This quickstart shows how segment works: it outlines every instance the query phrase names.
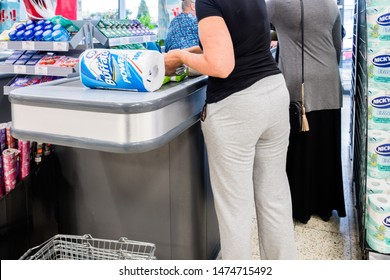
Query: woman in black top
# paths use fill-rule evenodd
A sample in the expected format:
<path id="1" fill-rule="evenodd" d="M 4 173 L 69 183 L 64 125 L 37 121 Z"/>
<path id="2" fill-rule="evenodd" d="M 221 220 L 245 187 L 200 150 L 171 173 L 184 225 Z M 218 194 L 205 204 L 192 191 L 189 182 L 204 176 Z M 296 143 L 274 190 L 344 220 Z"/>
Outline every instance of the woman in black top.
<path id="1" fill-rule="evenodd" d="M 285 170 L 289 131 L 289 96 L 284 79 L 277 67 L 270 51 L 270 28 L 264 0 L 196 0 L 196 6 L 200 39 L 203 53 L 197 54 L 182 50 L 172 50 L 165 55 L 166 73 L 170 74 L 183 63 L 209 77 L 207 87 L 207 112 L 202 127 L 208 153 L 211 181 L 220 231 L 222 254 L 222 259 L 252 259 L 251 232 L 253 209 L 255 205 L 259 234 L 260 254 L 262 259 L 295 259 L 296 255 L 291 207 L 290 191 Z"/>

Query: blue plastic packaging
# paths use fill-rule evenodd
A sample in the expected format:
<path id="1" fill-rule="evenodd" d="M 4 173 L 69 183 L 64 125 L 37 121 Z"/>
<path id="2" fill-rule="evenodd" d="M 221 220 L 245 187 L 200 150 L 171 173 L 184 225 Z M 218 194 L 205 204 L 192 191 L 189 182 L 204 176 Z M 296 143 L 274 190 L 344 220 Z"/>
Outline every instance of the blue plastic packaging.
<path id="1" fill-rule="evenodd" d="M 54 25 L 52 29 L 54 30 L 52 31 L 58 30 L 65 29 L 61 24 L 58 24 Z"/>
<path id="2" fill-rule="evenodd" d="M 54 32 L 53 30 L 52 36 L 54 41 L 68 41 L 68 37 L 66 32 L 65 34 L 66 31 L 62 30 L 55 30 Z"/>
<path id="3" fill-rule="evenodd" d="M 35 25 L 34 21 L 32 20 L 28 20 L 26 23 L 26 25 Z"/>
<path id="4" fill-rule="evenodd" d="M 39 41 L 43 40 L 43 31 L 41 30 L 37 31 L 36 31 L 34 35 L 35 39 L 35 41 Z"/>
<path id="5" fill-rule="evenodd" d="M 23 30 L 19 31 L 16 33 L 17 40 L 20 41 L 24 40 L 24 35 L 25 31 Z"/>
<path id="6" fill-rule="evenodd" d="M 36 26 L 40 25 L 44 26 L 45 24 L 45 20 L 40 20 L 36 22 Z"/>
<path id="7" fill-rule="evenodd" d="M 26 32 L 25 30 L 24 36 L 24 40 L 28 41 L 32 41 L 34 38 L 34 34 L 33 30 L 27 30 Z"/>
<path id="8" fill-rule="evenodd" d="M 34 30 L 35 26 L 36 25 L 30 24 L 28 25 L 27 25 L 25 29 L 26 31 L 30 30 Z"/>
<path id="9" fill-rule="evenodd" d="M 17 31 L 16 30 L 12 30 L 12 31 L 8 33 L 8 35 L 11 41 L 13 41 L 17 40 L 17 36 L 16 35 Z"/>
<path id="10" fill-rule="evenodd" d="M 50 41 L 54 40 L 52 38 L 52 32 L 51 30 L 48 30 L 44 31 L 42 35 L 44 40 L 46 41 Z"/>
<path id="11" fill-rule="evenodd" d="M 44 30 L 52 30 L 54 25 L 51 23 L 50 24 L 46 24 L 44 27 Z"/>
<path id="12" fill-rule="evenodd" d="M 34 30 L 35 32 L 43 30 L 43 26 L 42 25 L 38 25 L 36 26 L 35 26 Z"/>
<path id="13" fill-rule="evenodd" d="M 16 26 L 16 30 L 19 31 L 25 30 L 26 27 L 25 24 L 19 24 Z"/>
<path id="14" fill-rule="evenodd" d="M 65 38 L 57 39 L 53 39 L 56 41 L 68 41 L 70 40 L 70 36 L 68 31 L 60 24 L 56 24 L 55 26 L 54 24 L 53 30 L 53 34 L 56 31 L 60 31 L 62 35 L 66 37 Z M 59 37 L 61 35 L 55 35 Z M 53 36 L 54 38 L 54 35 Z"/>

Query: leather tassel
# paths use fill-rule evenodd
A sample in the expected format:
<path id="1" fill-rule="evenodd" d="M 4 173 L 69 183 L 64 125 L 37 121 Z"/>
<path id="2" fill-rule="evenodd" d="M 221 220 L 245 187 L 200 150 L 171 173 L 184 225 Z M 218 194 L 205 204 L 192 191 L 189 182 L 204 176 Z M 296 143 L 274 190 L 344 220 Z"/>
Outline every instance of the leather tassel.
<path id="1" fill-rule="evenodd" d="M 302 105 L 303 109 L 302 107 L 302 130 L 300 131 L 305 132 L 309 131 L 309 124 L 305 113 L 305 109 Z"/>
<path id="2" fill-rule="evenodd" d="M 301 131 L 304 132 L 310 131 L 309 130 L 309 125 L 308 120 L 306 116 L 305 109 L 305 100 L 304 95 L 305 97 L 304 83 L 302 83 L 301 91 L 302 93 L 302 127 Z"/>

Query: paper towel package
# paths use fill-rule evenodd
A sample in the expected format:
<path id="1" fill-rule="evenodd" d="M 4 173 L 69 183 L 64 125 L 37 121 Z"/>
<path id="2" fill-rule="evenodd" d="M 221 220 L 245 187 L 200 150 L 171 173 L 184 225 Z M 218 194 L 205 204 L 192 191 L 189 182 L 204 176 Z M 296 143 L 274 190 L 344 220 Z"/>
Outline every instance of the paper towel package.
<path id="1" fill-rule="evenodd" d="M 380 253 L 390 253 L 390 195 L 382 194 L 373 194 L 368 196 L 368 201 L 367 212 L 366 219 L 367 217 L 366 226 L 366 240 L 369 246 L 374 250 Z"/>
<path id="2" fill-rule="evenodd" d="M 165 68 L 163 55 L 157 51 L 149 50 L 120 50 L 98 49 L 91 49 L 83 52 L 80 57 L 80 79 L 84 86 L 91 88 L 113 89 L 146 92 L 151 92 L 157 90 L 162 86 L 165 75 Z"/>

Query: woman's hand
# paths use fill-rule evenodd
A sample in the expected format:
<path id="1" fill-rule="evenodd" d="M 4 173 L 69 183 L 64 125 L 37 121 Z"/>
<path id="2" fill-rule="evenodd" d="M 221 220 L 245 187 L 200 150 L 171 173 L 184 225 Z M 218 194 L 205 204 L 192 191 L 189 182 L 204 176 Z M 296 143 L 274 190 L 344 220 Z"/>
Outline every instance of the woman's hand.
<path id="1" fill-rule="evenodd" d="M 165 70 L 165 75 L 169 76 L 174 75 L 177 68 L 180 67 L 183 63 L 181 59 L 181 56 L 183 52 L 185 52 L 186 51 L 175 49 L 177 50 L 172 50 L 167 53 L 164 54 Z"/>

